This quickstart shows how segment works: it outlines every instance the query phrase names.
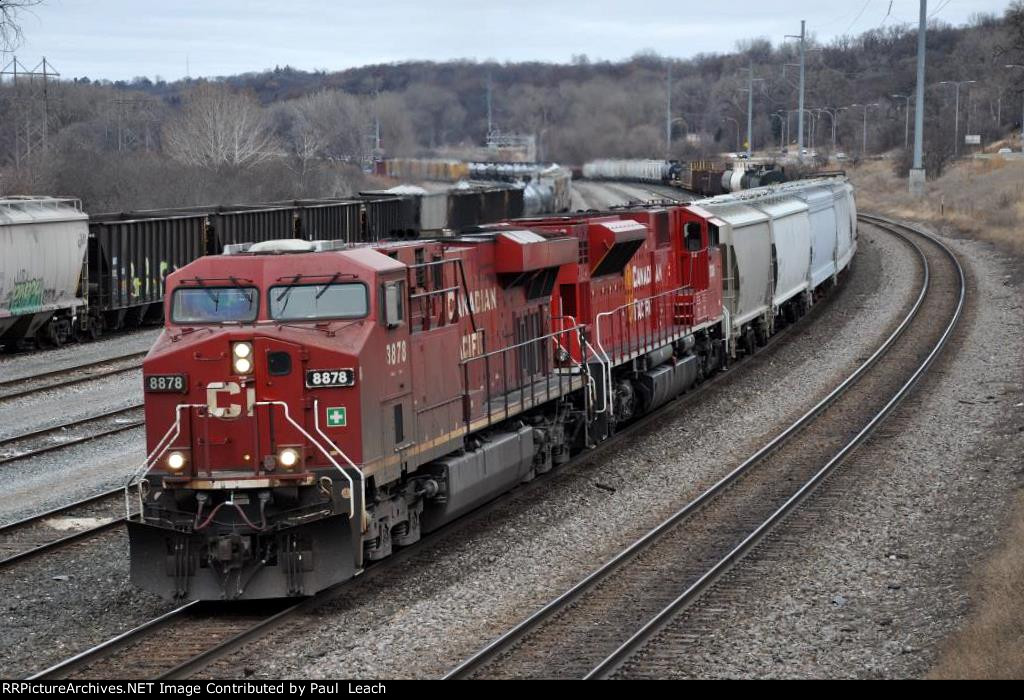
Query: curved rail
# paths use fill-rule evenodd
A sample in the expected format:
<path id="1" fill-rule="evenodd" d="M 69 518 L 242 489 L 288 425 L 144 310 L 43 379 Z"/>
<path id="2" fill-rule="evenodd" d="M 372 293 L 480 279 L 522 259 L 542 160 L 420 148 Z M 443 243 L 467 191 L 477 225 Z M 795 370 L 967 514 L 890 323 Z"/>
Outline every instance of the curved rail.
<path id="1" fill-rule="evenodd" d="M 931 272 L 925 255 L 918 245 L 896 230 L 895 224 L 864 215 L 862 219 L 871 223 L 891 224 L 893 233 L 907 240 L 916 249 L 924 267 L 924 278 L 920 292 L 907 315 L 876 351 L 827 396 L 748 459 L 692 501 L 571 588 L 465 660 L 445 675 L 446 679 L 467 678 L 503 654 L 557 613 L 569 607 L 680 524 L 702 509 L 811 423 L 861 379 L 889 350 L 917 317 L 931 284 Z M 926 359 L 882 410 L 790 499 L 687 590 L 588 674 L 586 678 L 608 677 L 683 608 L 698 597 L 725 571 L 738 561 L 770 530 L 805 499 L 877 426 L 916 383 L 945 345 L 962 312 L 966 288 L 962 267 L 947 247 L 926 234 L 914 231 L 937 243 L 953 261 L 960 277 L 960 291 L 956 309 L 947 329 Z"/>
<path id="2" fill-rule="evenodd" d="M 941 249 L 952 262 L 959 278 L 959 293 L 954 313 L 937 341 L 923 361 L 882 408 L 838 452 L 777 510 L 698 580 L 590 672 L 584 679 L 608 678 L 615 674 L 632 655 L 645 645 L 681 611 L 698 598 L 724 573 L 742 558 L 791 512 L 795 509 L 858 447 L 869 437 L 878 425 L 888 417 L 916 385 L 948 343 L 962 314 L 966 298 L 966 280 L 963 268 L 956 256 L 946 244 L 924 231 L 880 217 L 861 214 L 859 218 L 900 236 L 902 230 L 926 238 Z"/>

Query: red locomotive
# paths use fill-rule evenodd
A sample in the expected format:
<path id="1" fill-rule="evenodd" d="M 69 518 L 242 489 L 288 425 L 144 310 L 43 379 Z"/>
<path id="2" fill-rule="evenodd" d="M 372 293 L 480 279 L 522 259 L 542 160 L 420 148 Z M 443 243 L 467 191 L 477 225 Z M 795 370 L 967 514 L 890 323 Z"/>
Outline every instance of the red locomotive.
<path id="1" fill-rule="evenodd" d="M 740 297 L 725 271 L 723 247 L 740 270 L 740 229 L 730 225 L 727 210 L 756 204 L 711 200 L 702 206 L 651 207 L 601 214 L 514 221 L 476 229 L 453 238 L 358 246 L 283 240 L 229 248 L 224 255 L 204 257 L 168 276 L 166 300 L 167 327 L 144 363 L 148 458 L 130 492 L 141 510 L 129 520 L 132 579 L 141 586 L 171 597 L 246 599 L 306 595 L 352 577 L 364 567 L 513 487 L 568 460 L 573 453 L 610 436 L 619 424 L 664 405 L 742 349 L 747 326 L 734 327 L 729 301 Z M 776 305 L 745 324 L 757 324 L 782 315 Z M 719 244 L 723 229 L 737 236 L 737 245 Z M 795 197 L 775 190 L 773 199 Z"/>

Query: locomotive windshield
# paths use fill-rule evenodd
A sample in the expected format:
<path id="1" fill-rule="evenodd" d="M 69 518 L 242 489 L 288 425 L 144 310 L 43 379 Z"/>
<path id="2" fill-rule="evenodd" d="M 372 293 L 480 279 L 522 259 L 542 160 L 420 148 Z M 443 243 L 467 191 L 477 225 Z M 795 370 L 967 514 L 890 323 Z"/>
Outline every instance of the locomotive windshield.
<path id="1" fill-rule="evenodd" d="M 332 319 L 352 319 L 365 317 L 368 312 L 368 296 L 367 287 L 361 283 L 349 283 L 337 284 L 275 286 L 271 288 L 269 293 L 270 315 L 272 319 L 294 321 Z"/>
<path id="2" fill-rule="evenodd" d="M 209 324 L 229 322 L 254 322 L 258 313 L 259 298 L 258 289 L 251 287 L 203 287 L 178 288 L 174 291 L 172 306 L 172 322 L 180 324 Z"/>

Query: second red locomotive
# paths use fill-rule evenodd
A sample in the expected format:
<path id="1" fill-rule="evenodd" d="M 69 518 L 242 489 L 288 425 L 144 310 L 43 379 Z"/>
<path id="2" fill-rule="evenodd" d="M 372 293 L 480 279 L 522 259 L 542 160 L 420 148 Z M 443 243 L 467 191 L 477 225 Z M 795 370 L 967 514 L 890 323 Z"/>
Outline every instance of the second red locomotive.
<path id="1" fill-rule="evenodd" d="M 819 181 L 688 206 L 648 207 L 602 214 L 515 221 L 472 230 L 454 238 L 357 246 L 285 240 L 229 248 L 224 255 L 203 258 L 168 276 L 165 330 L 144 363 L 148 457 L 130 491 L 140 510 L 129 522 L 132 580 L 148 589 L 175 598 L 244 599 L 307 595 L 354 576 L 370 561 L 377 560 L 613 434 L 617 426 L 666 403 L 774 330 L 776 319 L 799 314 L 827 280 L 779 297 L 783 272 L 803 264 L 810 280 L 810 253 L 787 253 L 789 242 L 811 239 L 808 192 L 849 205 L 830 219 L 834 282 L 843 218 L 849 227 L 852 198 L 844 181 Z M 760 292 L 767 305 L 751 312 L 738 308 L 756 267 L 775 271 L 773 285 Z M 746 252 L 755 236 L 767 236 L 774 255 L 768 260 Z"/>

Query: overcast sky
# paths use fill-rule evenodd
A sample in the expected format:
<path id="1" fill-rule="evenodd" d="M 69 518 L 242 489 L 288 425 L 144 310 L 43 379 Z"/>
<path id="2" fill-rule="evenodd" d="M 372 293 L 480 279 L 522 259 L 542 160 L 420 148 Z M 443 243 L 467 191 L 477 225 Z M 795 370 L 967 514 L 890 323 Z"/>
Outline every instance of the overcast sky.
<path id="1" fill-rule="evenodd" d="M 186 65 L 193 77 L 227 75 L 288 65 L 303 69 L 337 70 L 366 64 L 417 59 L 443 60 L 455 58 L 568 62 L 574 54 L 586 54 L 592 59 L 624 59 L 644 49 L 678 57 L 733 50 L 737 39 L 767 37 L 777 44 L 787 34 L 798 33 L 801 18 L 820 41 L 877 27 L 917 21 L 918 0 L 715 0 L 711 2 L 635 0 L 620 3 L 607 0 L 376 0 L 287 0 L 174 0 L 159 2 L 138 0 L 47 0 L 23 16 L 24 44 L 16 51 L 20 61 L 33 67 L 44 55 L 64 77 L 127 79 L 141 75 L 171 80 L 186 76 Z M 1010 0 L 929 0 L 929 12 L 952 24 L 961 24 L 976 12 L 1004 12 Z"/>

